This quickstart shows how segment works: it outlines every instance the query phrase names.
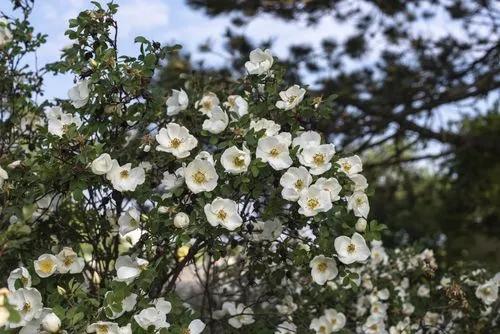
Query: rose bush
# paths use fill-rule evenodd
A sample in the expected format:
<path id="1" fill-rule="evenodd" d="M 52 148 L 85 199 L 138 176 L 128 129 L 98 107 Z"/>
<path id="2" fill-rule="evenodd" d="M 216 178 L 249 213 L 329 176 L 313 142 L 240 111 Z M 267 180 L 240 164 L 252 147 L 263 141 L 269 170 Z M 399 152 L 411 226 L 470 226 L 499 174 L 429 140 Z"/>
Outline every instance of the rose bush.
<path id="1" fill-rule="evenodd" d="M 118 55 L 116 13 L 118 5 L 96 6 L 71 20 L 66 34 L 74 43 L 63 51 L 61 60 L 46 67 L 47 72 L 74 74 L 76 84 L 68 89 L 68 98 L 38 103 L 34 96 L 41 93 L 41 74 L 15 64 L 45 41 L 42 35 L 34 37 L 28 20 L 30 1 L 14 4 L 24 15 L 22 20 L 7 16 L 0 24 L 2 87 L 0 138 L 1 265 L 7 288 L 0 291 L 0 323 L 6 332 L 35 333 L 168 333 L 235 332 L 262 333 L 329 332 L 398 333 L 437 329 L 460 330 L 479 320 L 483 327 L 494 326 L 498 316 L 498 278 L 478 270 L 462 276 L 447 276 L 435 284 L 436 265 L 431 251 L 395 250 L 390 257 L 378 241 L 385 226 L 369 220 L 368 182 L 362 174 L 362 162 L 359 156 L 344 154 L 314 129 L 316 123 L 329 121 L 333 96 L 321 98 L 298 86 L 284 86 L 285 70 L 267 49 L 251 51 L 244 76 L 223 84 L 198 72 L 182 77 L 183 86 L 169 92 L 154 84 L 155 72 L 179 46 L 164 46 L 140 36 L 135 39 L 140 51 L 136 57 Z M 418 298 L 426 298 L 440 308 L 442 299 L 428 298 L 443 292 L 450 301 L 445 312 L 435 312 Z"/>

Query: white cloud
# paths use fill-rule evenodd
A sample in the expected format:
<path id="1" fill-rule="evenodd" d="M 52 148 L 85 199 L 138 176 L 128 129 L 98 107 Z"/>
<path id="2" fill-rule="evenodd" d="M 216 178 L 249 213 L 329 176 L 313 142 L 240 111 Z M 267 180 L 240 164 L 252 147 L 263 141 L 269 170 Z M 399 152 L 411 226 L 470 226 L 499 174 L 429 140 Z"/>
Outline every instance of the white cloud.
<path id="1" fill-rule="evenodd" d="M 119 33 L 121 37 L 126 37 L 133 33 L 135 35 L 150 31 L 164 27 L 168 24 L 169 10 L 168 6 L 160 0 L 150 0 L 146 1 L 142 0 L 132 0 L 120 5 L 117 17 L 119 28 Z"/>

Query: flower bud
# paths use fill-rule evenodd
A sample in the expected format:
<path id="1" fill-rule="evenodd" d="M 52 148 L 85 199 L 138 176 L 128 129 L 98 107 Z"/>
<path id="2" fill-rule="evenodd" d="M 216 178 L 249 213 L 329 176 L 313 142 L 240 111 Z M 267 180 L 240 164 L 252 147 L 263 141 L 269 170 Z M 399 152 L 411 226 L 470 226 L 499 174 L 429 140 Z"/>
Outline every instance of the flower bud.
<path id="1" fill-rule="evenodd" d="M 361 233 L 365 231 L 367 226 L 367 222 L 366 219 L 362 218 L 359 218 L 355 225 L 355 227 L 356 231 Z"/>
<path id="2" fill-rule="evenodd" d="M 49 313 L 44 317 L 42 321 L 42 328 L 50 333 L 57 333 L 59 330 L 61 325 L 61 321 L 58 316 L 54 313 Z"/>
<path id="3" fill-rule="evenodd" d="M 190 247 L 187 245 L 185 245 L 178 248 L 177 252 L 176 256 L 177 255 L 179 261 L 182 261 L 186 255 L 187 256 L 189 253 Z"/>
<path id="4" fill-rule="evenodd" d="M 62 287 L 61 286 L 57 286 L 57 291 L 60 295 L 64 295 L 66 294 L 66 290 Z"/>
<path id="5" fill-rule="evenodd" d="M 176 214 L 174 218 L 174 226 L 178 228 L 184 228 L 188 226 L 190 222 L 189 216 L 185 213 L 184 212 L 180 212 Z"/>

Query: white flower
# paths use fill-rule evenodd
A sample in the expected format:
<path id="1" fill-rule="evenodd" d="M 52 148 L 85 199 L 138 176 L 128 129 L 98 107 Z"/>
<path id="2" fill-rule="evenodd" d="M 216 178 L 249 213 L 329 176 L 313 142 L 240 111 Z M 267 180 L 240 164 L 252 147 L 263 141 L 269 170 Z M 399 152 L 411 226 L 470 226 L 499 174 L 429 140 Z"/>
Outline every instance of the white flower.
<path id="1" fill-rule="evenodd" d="M 188 326 L 187 331 L 182 331 L 181 329 L 181 333 L 194 334 L 201 334 L 204 330 L 206 326 L 200 319 L 194 319 L 196 320 L 192 320 Z"/>
<path id="2" fill-rule="evenodd" d="M 498 297 L 498 284 L 495 280 L 490 280 L 481 285 L 476 288 L 475 294 L 477 298 L 481 299 L 484 304 L 489 305 L 493 304 L 497 299 Z"/>
<path id="3" fill-rule="evenodd" d="M 280 323 L 277 327 L 277 329 L 275 332 L 275 334 L 296 334 L 297 332 L 297 326 L 293 323 L 285 321 L 285 322 Z"/>
<path id="4" fill-rule="evenodd" d="M 210 191 L 214 190 L 217 185 L 218 177 L 214 166 L 211 162 L 204 160 L 199 159 L 195 159 L 189 163 L 185 169 L 185 181 L 188 188 L 194 193 L 198 193 L 206 191 Z"/>
<path id="5" fill-rule="evenodd" d="M 72 248 L 68 247 L 63 247 L 63 249 L 59 252 L 57 256 L 56 256 L 58 260 L 57 267 L 58 272 L 63 274 L 66 273 L 74 274 L 82 272 L 84 267 L 84 259 L 78 256 L 76 252 L 74 252 Z"/>
<path id="6" fill-rule="evenodd" d="M 385 328 L 385 325 L 382 318 L 379 317 L 374 315 L 370 315 L 365 322 L 362 327 L 363 330 L 362 333 L 367 334 L 386 334 L 387 332 Z"/>
<path id="7" fill-rule="evenodd" d="M 368 183 L 366 178 L 361 174 L 357 174 L 350 176 L 351 181 L 355 182 L 354 183 L 354 187 L 353 191 L 356 192 L 358 191 L 362 192 L 368 188 Z"/>
<path id="8" fill-rule="evenodd" d="M 50 333 L 58 333 L 61 326 L 61 321 L 57 315 L 52 312 L 48 314 L 42 319 L 42 328 Z"/>
<path id="9" fill-rule="evenodd" d="M 8 289 L 12 292 L 17 290 L 16 287 L 17 282 L 19 282 L 19 286 L 22 288 L 30 288 L 32 283 L 31 276 L 28 270 L 24 267 L 20 267 L 18 268 L 13 270 L 9 275 L 8 280 L 7 278 Z"/>
<path id="10" fill-rule="evenodd" d="M 313 330 L 317 334 L 328 334 L 332 331 L 330 322 L 328 320 L 325 316 L 322 316 L 318 318 L 314 318 L 311 322 L 309 329 Z"/>
<path id="11" fill-rule="evenodd" d="M 144 269 L 148 266 L 149 262 L 146 260 L 139 258 L 133 258 L 128 255 L 123 256 L 119 256 L 115 263 L 115 267 L 117 274 L 116 280 L 125 282 L 130 283 L 138 277 Z"/>
<path id="12" fill-rule="evenodd" d="M 230 95 L 227 100 L 228 101 L 224 103 L 224 107 L 225 105 L 231 113 L 232 112 L 236 113 L 238 117 L 242 117 L 248 113 L 248 102 L 242 97 L 238 95 Z"/>
<path id="13" fill-rule="evenodd" d="M 421 284 L 417 290 L 417 296 L 424 298 L 429 298 L 430 296 L 430 290 L 428 286 L 424 284 Z"/>
<path id="14" fill-rule="evenodd" d="M 238 213 L 238 206 L 236 202 L 232 200 L 218 197 L 209 204 L 207 203 L 204 207 L 204 211 L 208 221 L 211 225 L 215 227 L 219 225 L 231 231 L 235 230 L 237 228 L 242 225 L 243 220 Z"/>
<path id="15" fill-rule="evenodd" d="M 321 143 L 321 136 L 318 132 L 310 130 L 311 131 L 306 131 L 301 133 L 300 135 L 293 139 L 292 144 L 293 148 L 298 146 L 301 148 L 305 148 L 309 146 L 319 146 Z"/>
<path id="16" fill-rule="evenodd" d="M 189 103 L 189 99 L 188 96 L 185 91 L 181 89 L 179 90 L 172 89 L 172 95 L 168 98 L 166 102 L 167 108 L 167 114 L 168 116 L 172 116 L 176 115 L 181 111 L 187 109 Z"/>
<path id="17" fill-rule="evenodd" d="M 140 212 L 135 208 L 131 208 L 125 212 L 123 212 L 120 216 L 118 220 L 119 229 L 119 233 L 122 237 L 126 234 L 139 228 L 140 218 Z"/>
<path id="18" fill-rule="evenodd" d="M 306 190 L 301 193 L 298 202 L 300 206 L 299 213 L 307 217 L 315 216 L 317 214 L 321 212 L 325 212 L 329 211 L 332 207 L 332 203 L 330 197 L 330 193 L 327 191 L 322 189 L 317 186 L 313 185 Z"/>
<path id="19" fill-rule="evenodd" d="M 9 294 L 8 299 L 9 304 L 13 306 L 20 314 L 22 321 L 19 325 L 23 326 L 25 322 L 28 322 L 39 317 L 41 315 L 43 306 L 42 302 L 42 298 L 40 293 L 37 289 L 33 288 L 21 288 Z"/>
<path id="20" fill-rule="evenodd" d="M 76 108 L 80 108 L 86 105 L 89 99 L 89 82 L 91 82 L 87 79 L 79 82 L 73 87 L 68 91 L 68 96 L 71 101 L 72 105 Z"/>
<path id="21" fill-rule="evenodd" d="M 250 129 L 253 129 L 255 133 L 265 130 L 264 135 L 270 137 L 270 136 L 274 136 L 278 134 L 281 128 L 281 126 L 273 121 L 271 120 L 265 119 L 263 118 L 256 121 L 252 120 L 251 119 L 250 125 Z"/>
<path id="22" fill-rule="evenodd" d="M 261 159 L 262 161 L 270 164 L 273 169 L 278 170 L 282 170 L 287 168 L 291 166 L 293 162 L 290 156 L 289 152 L 289 148 L 291 141 L 291 135 L 285 132 L 271 137 L 264 137 L 259 139 L 258 144 L 256 151 L 256 157 Z"/>
<path id="23" fill-rule="evenodd" d="M 120 312 L 116 312 L 113 308 L 108 306 L 107 310 L 111 311 L 111 315 L 106 314 L 109 319 L 116 319 L 122 316 L 125 312 L 129 312 L 132 311 L 137 303 L 137 299 L 138 295 L 134 293 L 131 293 L 121 301 L 121 310 Z M 107 296 L 113 294 L 111 293 L 113 292 L 109 291 L 105 293 L 105 300 Z"/>
<path id="24" fill-rule="evenodd" d="M 286 315 L 290 315 L 291 314 L 297 310 L 298 306 L 293 300 L 292 296 L 288 295 L 286 296 L 285 296 L 281 304 L 276 305 L 276 308 L 280 314 Z"/>
<path id="25" fill-rule="evenodd" d="M 370 208 L 367 195 L 366 194 L 362 192 L 356 191 L 348 198 L 348 204 L 347 206 L 348 210 L 352 210 L 354 213 L 355 217 L 360 217 L 367 218 Z"/>
<path id="26" fill-rule="evenodd" d="M 55 255 L 49 254 L 42 254 L 44 255 L 40 255 L 38 259 L 34 261 L 34 268 L 36 272 L 40 277 L 45 278 L 50 276 L 56 272 L 58 265 L 58 260 Z"/>
<path id="27" fill-rule="evenodd" d="M 303 100 L 306 90 L 297 85 L 294 85 L 283 92 L 282 90 L 279 94 L 282 100 L 276 102 L 276 107 L 280 109 L 286 110 L 290 110 L 294 108 Z"/>
<path id="28" fill-rule="evenodd" d="M 310 168 L 310 173 L 314 175 L 319 175 L 329 170 L 332 165 L 330 161 L 335 153 L 335 146 L 332 144 L 323 144 L 321 145 L 309 145 L 305 147 L 300 149 L 297 155 L 299 160 L 302 165 Z"/>
<path id="29" fill-rule="evenodd" d="M 48 123 L 48 132 L 61 138 L 66 131 L 68 126 L 74 123 L 78 129 L 82 124 L 82 122 L 79 116 L 73 115 L 69 113 L 64 113 L 61 107 L 56 106 L 49 109 L 47 113 Z"/>
<path id="30" fill-rule="evenodd" d="M 106 334 L 121 334 L 120 328 L 117 323 L 103 321 L 99 321 L 90 325 L 86 328 L 87 333 Z"/>
<path id="31" fill-rule="evenodd" d="M 184 184 L 184 167 L 180 167 L 174 172 L 176 173 L 170 173 L 167 171 L 163 173 L 163 178 L 160 186 L 163 191 L 169 192 L 174 190 L 178 188 Z"/>
<path id="32" fill-rule="evenodd" d="M 105 153 L 103 154 L 102 154 L 91 163 L 91 169 L 94 174 L 98 175 L 102 175 L 106 174 L 112 169 L 113 165 L 112 159 L 110 155 L 106 153 Z"/>
<path id="33" fill-rule="evenodd" d="M 359 233 L 355 232 L 351 238 L 344 236 L 340 236 L 335 239 L 334 244 L 335 249 L 338 255 L 339 261 L 345 264 L 351 264 L 355 262 L 362 262 L 368 259 L 370 255 L 370 250 L 366 244 L 365 239 Z"/>
<path id="34" fill-rule="evenodd" d="M 338 271 L 336 263 L 333 258 L 326 257 L 323 255 L 318 255 L 311 260 L 309 265 L 311 269 L 311 275 L 314 282 L 320 285 L 324 285 L 328 281 L 334 279 L 338 275 Z"/>
<path id="35" fill-rule="evenodd" d="M 198 142 L 196 138 L 190 134 L 187 128 L 178 124 L 174 123 L 170 123 L 166 125 L 166 128 L 161 128 L 159 132 L 156 136 L 156 139 L 159 144 L 156 148 L 157 151 L 162 151 L 170 153 L 174 155 L 178 159 L 187 157 L 190 155 L 190 151 L 197 146 Z"/>
<path id="36" fill-rule="evenodd" d="M 284 173 L 280 179 L 280 184 L 283 188 L 281 193 L 283 198 L 290 201 L 297 201 L 303 191 L 309 187 L 312 182 L 312 177 L 306 168 L 302 166 L 298 167 L 291 167 Z"/>
<path id="37" fill-rule="evenodd" d="M 351 176 L 360 173 L 362 170 L 362 162 L 359 156 L 355 155 L 353 156 L 339 159 L 337 162 L 340 166 L 340 171 L 344 172 L 346 175 Z"/>
<path id="38" fill-rule="evenodd" d="M 189 217 L 186 213 L 182 212 L 180 212 L 176 214 L 174 218 L 174 226 L 178 228 L 184 228 L 188 226 L 190 222 L 190 218 Z"/>
<path id="39" fill-rule="evenodd" d="M 217 95 L 212 92 L 208 92 L 203 96 L 201 100 L 197 101 L 195 104 L 195 108 L 196 108 L 203 114 L 207 116 L 210 116 L 212 112 L 215 108 L 219 106 L 220 102 L 217 96 Z"/>
<path id="40" fill-rule="evenodd" d="M 170 302 L 166 301 L 162 298 L 158 298 L 160 299 L 155 300 L 155 306 L 144 309 L 138 314 L 134 315 L 134 319 L 140 327 L 146 330 L 151 326 L 154 326 L 157 331 L 163 328 L 169 328 L 170 324 L 166 320 L 166 316 L 171 310 L 171 306 Z"/>
<path id="41" fill-rule="evenodd" d="M 202 125 L 203 130 L 205 130 L 213 134 L 219 134 L 225 130 L 229 122 L 229 118 L 226 112 L 221 109 L 221 108 L 217 106 L 211 112 L 209 118 L 204 121 Z"/>
<path id="42" fill-rule="evenodd" d="M 10 30 L 9 30 L 7 26 L 8 22 L 3 18 L 1 18 L 0 21 L 0 47 L 1 49 L 4 45 L 12 40 L 12 34 Z"/>
<path id="43" fill-rule="evenodd" d="M 322 177 L 316 181 L 314 185 L 319 187 L 319 188 L 329 192 L 331 201 L 334 202 L 340 199 L 340 198 L 339 194 L 342 188 L 338 180 L 332 177 L 327 179 Z"/>
<path id="44" fill-rule="evenodd" d="M 252 309 L 241 304 L 236 305 L 234 302 L 223 302 L 222 308 L 225 312 L 231 316 L 228 321 L 231 326 L 235 328 L 240 328 L 244 325 L 248 325 L 254 323 L 253 313 Z"/>
<path id="45" fill-rule="evenodd" d="M 126 191 L 135 191 L 136 187 L 144 183 L 145 181 L 145 172 L 143 168 L 139 166 L 131 169 L 131 163 L 128 163 L 122 166 L 115 160 L 113 160 L 113 165 L 112 169 L 108 172 L 106 176 L 108 180 L 112 183 L 114 189 L 121 192 Z"/>
<path id="46" fill-rule="evenodd" d="M 0 165 L 0 189 L 3 185 L 4 181 L 8 179 L 9 177 L 7 171 L 5 171 Z"/>
<path id="47" fill-rule="evenodd" d="M 356 221 L 355 227 L 356 231 L 361 233 L 365 231 L 367 226 L 367 220 L 364 218 L 358 218 L 357 223 Z"/>
<path id="48" fill-rule="evenodd" d="M 243 145 L 243 149 L 241 150 L 236 147 L 237 146 L 232 146 L 225 150 L 222 155 L 220 161 L 225 170 L 229 173 L 234 174 L 240 174 L 246 172 L 251 161 L 251 157 L 250 152 L 247 147 Z"/>
<path id="49" fill-rule="evenodd" d="M 252 236 L 254 240 L 259 241 L 265 240 L 272 241 L 277 239 L 281 234 L 283 230 L 283 226 L 281 221 L 277 217 L 276 219 L 265 221 L 256 221 L 253 225 L 254 228 Z"/>
<path id="50" fill-rule="evenodd" d="M 340 312 L 338 312 L 334 309 L 328 309 L 326 310 L 325 311 L 325 315 L 326 319 L 330 322 L 332 332 L 336 332 L 340 330 L 344 327 L 346 322 L 346 318 L 344 314 Z"/>
<path id="51" fill-rule="evenodd" d="M 246 69 L 250 75 L 256 75 L 267 74 L 272 66 L 274 61 L 270 50 L 268 49 L 262 51 L 259 47 L 250 52 L 249 59 L 245 64 Z"/>

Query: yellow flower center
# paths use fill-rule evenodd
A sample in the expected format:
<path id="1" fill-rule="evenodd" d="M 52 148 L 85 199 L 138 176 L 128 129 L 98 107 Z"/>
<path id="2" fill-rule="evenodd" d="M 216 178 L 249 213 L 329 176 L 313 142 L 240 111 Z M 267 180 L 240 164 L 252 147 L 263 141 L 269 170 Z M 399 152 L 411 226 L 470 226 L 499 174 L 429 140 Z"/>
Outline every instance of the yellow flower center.
<path id="1" fill-rule="evenodd" d="M 23 305 L 22 312 L 27 313 L 32 309 L 32 307 L 30 303 L 26 303 Z"/>
<path id="2" fill-rule="evenodd" d="M 244 166 L 245 160 L 243 155 L 238 155 L 233 158 L 233 163 L 236 167 L 240 167 Z"/>
<path id="3" fill-rule="evenodd" d="M 193 180 L 198 184 L 202 184 L 206 182 L 207 181 L 205 173 L 204 173 L 201 171 L 197 171 L 197 172 L 193 174 Z"/>
<path id="4" fill-rule="evenodd" d="M 125 179 L 129 177 L 129 171 L 125 170 L 122 170 L 120 173 L 120 177 L 123 179 Z"/>
<path id="5" fill-rule="evenodd" d="M 342 165 L 342 169 L 343 167 L 344 171 L 349 172 L 352 166 L 350 166 L 352 165 L 346 162 L 345 161 Z"/>
<path id="6" fill-rule="evenodd" d="M 288 103 L 292 104 L 297 98 L 297 96 L 289 96 L 288 99 Z"/>
<path id="7" fill-rule="evenodd" d="M 334 325 L 337 323 L 337 319 L 336 318 L 332 318 L 331 320 L 331 324 Z"/>
<path id="8" fill-rule="evenodd" d="M 23 286 L 26 286 L 27 285 L 29 281 L 27 277 L 22 276 L 20 279 Z"/>
<path id="9" fill-rule="evenodd" d="M 39 265 L 40 271 L 42 271 L 44 273 L 51 273 L 55 265 L 53 261 L 52 260 L 47 258 L 40 261 L 39 260 Z"/>
<path id="10" fill-rule="evenodd" d="M 320 272 L 324 272 L 326 271 L 328 266 L 327 265 L 325 262 L 322 262 L 318 264 L 318 269 Z"/>
<path id="11" fill-rule="evenodd" d="M 295 188 L 299 190 L 300 190 L 304 187 L 304 183 L 303 180 L 299 179 L 295 182 Z"/>
<path id="12" fill-rule="evenodd" d="M 186 328 L 182 329 L 180 334 L 190 334 L 191 332 L 189 328 Z"/>
<path id="13" fill-rule="evenodd" d="M 318 207 L 319 205 L 319 200 L 316 198 L 311 198 L 307 200 L 307 204 L 308 208 L 312 210 Z"/>
<path id="14" fill-rule="evenodd" d="M 175 149 L 176 149 L 181 145 L 182 141 L 178 138 L 173 138 L 170 142 L 170 146 Z"/>
<path id="15" fill-rule="evenodd" d="M 350 243 L 347 247 L 347 251 L 348 253 L 352 253 L 356 250 L 356 246 L 352 243 Z"/>
<path id="16" fill-rule="evenodd" d="M 323 165 L 325 162 L 325 155 L 321 153 L 318 153 L 314 155 L 313 160 L 316 165 Z"/>
<path id="17" fill-rule="evenodd" d="M 74 262 L 74 258 L 76 257 L 73 256 L 68 256 L 64 258 L 64 262 L 63 260 L 65 266 L 67 267 L 71 266 Z"/>
<path id="18" fill-rule="evenodd" d="M 108 326 L 106 325 L 99 325 L 97 329 L 97 334 L 105 334 L 109 333 L 108 328 Z"/>
<path id="19" fill-rule="evenodd" d="M 280 152 L 277 148 L 273 148 L 269 153 L 272 157 L 277 157 L 280 153 Z"/>
<path id="20" fill-rule="evenodd" d="M 219 210 L 217 213 L 217 218 L 220 220 L 225 220 L 227 217 L 227 213 L 223 210 Z"/>
<path id="21" fill-rule="evenodd" d="M 357 205 L 360 205 L 364 203 L 364 201 L 362 197 L 357 197 L 356 200 Z"/>
<path id="22" fill-rule="evenodd" d="M 320 326 L 319 329 L 319 333 L 324 334 L 326 334 L 327 333 L 326 328 L 325 326 Z"/>
<path id="23" fill-rule="evenodd" d="M 202 107 L 205 109 L 210 109 L 211 111 L 212 107 L 212 101 L 210 100 L 206 100 L 202 102 Z"/>

